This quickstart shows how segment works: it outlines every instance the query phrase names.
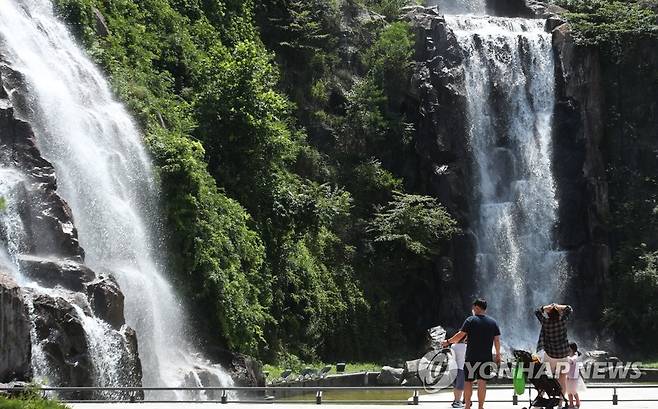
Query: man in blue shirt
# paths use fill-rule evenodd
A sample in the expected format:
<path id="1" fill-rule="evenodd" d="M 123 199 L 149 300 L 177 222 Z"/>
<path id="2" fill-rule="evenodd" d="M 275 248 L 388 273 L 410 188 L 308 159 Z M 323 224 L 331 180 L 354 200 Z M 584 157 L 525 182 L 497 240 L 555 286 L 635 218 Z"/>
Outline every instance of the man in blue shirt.
<path id="1" fill-rule="evenodd" d="M 499 365 L 501 361 L 500 348 L 500 328 L 494 319 L 486 315 L 487 304 L 485 300 L 478 298 L 473 303 L 472 315 L 465 320 L 460 331 L 451 338 L 444 342 L 444 347 L 460 341 L 463 337 L 468 336 L 468 341 L 464 366 L 466 381 L 464 389 L 465 409 L 471 409 L 471 403 L 473 381 L 478 380 L 478 407 L 483 409 L 485 401 L 487 380 L 491 378 L 491 373 L 494 368 L 494 362 Z M 492 349 L 495 345 L 496 354 L 492 357 Z"/>

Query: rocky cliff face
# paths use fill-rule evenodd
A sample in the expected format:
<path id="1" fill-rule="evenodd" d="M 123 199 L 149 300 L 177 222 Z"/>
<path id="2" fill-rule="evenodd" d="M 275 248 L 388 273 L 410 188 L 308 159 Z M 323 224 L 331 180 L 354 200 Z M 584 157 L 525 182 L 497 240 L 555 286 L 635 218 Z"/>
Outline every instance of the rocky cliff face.
<path id="1" fill-rule="evenodd" d="M 89 386 L 97 384 L 104 375 L 94 358 L 84 317 L 97 317 L 105 321 L 113 328 L 122 344 L 120 381 L 130 385 L 141 385 L 141 370 L 135 334 L 125 323 L 123 312 L 123 295 L 112 277 L 98 275 L 84 264 L 84 251 L 80 245 L 71 210 L 64 200 L 57 194 L 57 181 L 54 168 L 39 152 L 30 124 L 21 118 L 19 112 L 29 109 L 29 95 L 19 74 L 1 64 L 0 69 L 0 167 L 3 171 L 3 195 L 7 195 L 7 208 L 0 213 L 0 244 L 10 257 L 2 267 L 17 278 L 13 280 L 8 273 L 0 275 L 0 343 L 3 347 L 0 356 L 0 383 L 18 379 L 28 380 L 33 375 L 49 376 L 48 382 L 63 386 Z M 38 345 L 39 356 L 32 356 L 32 344 Z M 28 288 L 21 288 L 17 282 L 19 278 Z M 81 393 L 71 397 L 88 397 L 92 395 Z"/>
<path id="2" fill-rule="evenodd" d="M 31 361 L 30 322 L 27 308 L 24 301 L 22 290 L 14 280 L 5 273 L 0 272 L 0 343 L 1 347 L 0 352 L 0 382 L 6 382 L 13 379 L 30 379 L 32 374 Z"/>
<path id="3" fill-rule="evenodd" d="M 24 240 L 20 243 L 22 247 L 19 251 L 25 254 L 54 255 L 80 261 L 84 258 L 84 252 L 79 244 L 70 208 L 56 192 L 57 183 L 53 166 L 43 158 L 38 150 L 30 125 L 25 121 L 17 117 L 14 106 L 6 90 L 17 90 L 22 82 L 21 75 L 4 67 L 0 71 L 0 136 L 0 160 L 3 167 L 15 170 L 22 181 L 16 185 L 14 193 L 17 197 L 19 215 L 23 225 Z M 27 109 L 26 93 L 13 93 L 13 100 Z"/>
<path id="4" fill-rule="evenodd" d="M 608 190 L 602 146 L 604 125 L 603 108 L 604 100 L 599 53 L 595 48 L 584 48 L 576 45 L 568 24 L 563 24 L 553 30 L 553 41 L 556 60 L 556 109 L 554 123 L 554 172 L 556 179 L 560 209 L 557 239 L 560 247 L 569 253 L 568 258 L 571 269 L 567 298 L 573 302 L 578 310 L 583 311 L 581 322 L 596 322 L 601 318 L 602 296 L 610 261 L 607 220 L 609 215 L 608 202 Z"/>
<path id="5" fill-rule="evenodd" d="M 658 92 L 657 70 L 658 52 L 655 41 L 648 38 L 625 36 L 622 49 L 613 49 L 605 45 L 600 48 L 577 46 L 568 23 L 553 30 L 554 46 L 557 60 L 558 98 L 555 163 L 556 171 L 560 176 L 561 221 L 558 231 L 561 246 L 569 250 L 569 258 L 574 271 L 570 284 L 570 295 L 587 313 L 585 319 L 596 323 L 602 314 L 601 306 L 624 301 L 607 299 L 618 284 L 620 272 L 629 272 L 637 261 L 637 248 L 655 249 L 658 244 L 651 220 L 655 216 L 656 179 L 658 175 L 658 130 L 656 96 Z"/>
<path id="6" fill-rule="evenodd" d="M 475 238 L 469 227 L 472 194 L 471 171 L 472 158 L 468 146 L 467 120 L 465 114 L 466 95 L 461 52 L 456 40 L 438 9 L 417 7 L 410 10 L 405 17 L 412 24 L 416 37 L 416 48 L 414 56 L 414 70 L 410 91 L 409 117 L 416 125 L 415 148 L 416 156 L 405 179 L 417 189 L 438 198 L 450 211 L 463 229 L 463 233 L 453 239 L 449 256 L 441 258 L 435 261 L 436 288 L 431 289 L 433 301 L 425 301 L 425 306 L 417 309 L 428 313 L 425 323 L 433 325 L 438 321 L 446 325 L 457 327 L 463 319 L 463 311 L 469 311 L 475 268 L 474 264 Z"/>

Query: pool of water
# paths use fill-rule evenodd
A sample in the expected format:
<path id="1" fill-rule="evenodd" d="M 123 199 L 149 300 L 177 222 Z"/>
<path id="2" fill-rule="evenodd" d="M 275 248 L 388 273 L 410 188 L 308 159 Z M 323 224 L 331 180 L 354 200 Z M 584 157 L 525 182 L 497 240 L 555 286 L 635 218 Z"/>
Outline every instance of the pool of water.
<path id="1" fill-rule="evenodd" d="M 323 391 L 322 400 L 323 403 L 339 402 L 353 402 L 379 404 L 402 404 L 407 403 L 408 399 L 412 397 L 414 391 L 400 390 L 373 390 L 343 391 Z M 316 396 L 314 392 L 310 392 L 294 396 L 278 398 L 275 401 L 302 401 L 311 403 L 315 402 Z M 427 394 L 420 388 L 419 395 Z"/>

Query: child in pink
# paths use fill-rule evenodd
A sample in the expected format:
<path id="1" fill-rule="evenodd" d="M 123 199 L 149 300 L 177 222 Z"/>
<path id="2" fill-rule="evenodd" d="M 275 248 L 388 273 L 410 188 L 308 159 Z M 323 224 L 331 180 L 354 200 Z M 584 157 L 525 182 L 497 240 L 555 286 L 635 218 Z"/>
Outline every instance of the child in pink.
<path id="1" fill-rule="evenodd" d="M 580 408 L 580 400 L 578 392 L 585 389 L 585 385 L 580 375 L 580 364 L 578 357 L 580 354 L 576 343 L 573 342 L 569 344 L 570 350 L 570 354 L 568 357 L 569 369 L 567 373 L 566 392 L 568 395 L 570 408 Z M 575 401 L 575 407 L 574 404 L 574 399 Z"/>

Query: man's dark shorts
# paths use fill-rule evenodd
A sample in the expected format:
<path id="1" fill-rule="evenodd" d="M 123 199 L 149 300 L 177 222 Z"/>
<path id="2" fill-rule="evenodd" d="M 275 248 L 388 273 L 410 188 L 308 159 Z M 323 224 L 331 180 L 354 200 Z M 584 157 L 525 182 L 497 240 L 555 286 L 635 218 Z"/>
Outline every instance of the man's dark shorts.
<path id="1" fill-rule="evenodd" d="M 465 362 L 464 369 L 465 375 L 465 379 L 468 383 L 479 379 L 488 380 L 492 379 L 495 367 L 493 362 Z"/>

